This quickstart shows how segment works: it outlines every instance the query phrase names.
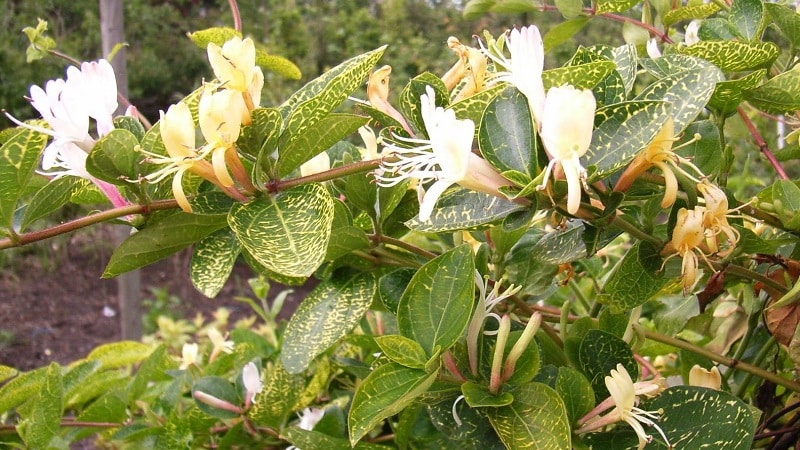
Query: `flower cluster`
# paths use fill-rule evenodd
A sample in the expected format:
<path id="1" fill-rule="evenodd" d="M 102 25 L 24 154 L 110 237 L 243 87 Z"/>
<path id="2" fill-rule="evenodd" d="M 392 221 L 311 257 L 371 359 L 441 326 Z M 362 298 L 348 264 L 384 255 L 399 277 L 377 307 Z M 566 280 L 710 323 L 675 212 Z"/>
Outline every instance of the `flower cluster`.
<path id="1" fill-rule="evenodd" d="M 198 107 L 198 120 L 200 129 L 206 143 L 202 148 L 195 148 L 195 124 L 187 104 L 179 103 L 170 107 L 166 113 L 161 112 L 160 132 L 168 157 L 144 150 L 149 162 L 166 166 L 144 178 L 150 182 L 157 182 L 169 176 L 173 176 L 172 190 L 177 202 L 184 211 L 191 212 L 191 207 L 183 188 L 183 174 L 188 171 L 214 184 L 231 197 L 241 201 L 247 199 L 237 188 L 237 183 L 247 194 L 256 191 L 239 157 L 235 144 L 243 125 L 251 124 L 251 112 L 259 104 L 264 81 L 263 72 L 255 64 L 255 45 L 251 39 L 235 37 L 220 47 L 212 43 L 208 45 L 208 57 L 219 83 L 208 83 L 204 86 Z"/>
<path id="2" fill-rule="evenodd" d="M 114 128 L 113 115 L 118 106 L 116 77 L 112 67 L 108 61 L 102 59 L 98 61 L 83 62 L 79 68 L 72 66 L 66 70 L 66 79 L 49 80 L 44 89 L 35 85 L 30 88 L 31 105 L 37 110 L 51 129 L 33 126 L 23 123 L 7 114 L 9 118 L 18 125 L 41 132 L 54 138 L 42 154 L 41 175 L 58 177 L 67 176 L 77 176 L 91 181 L 105 194 L 114 206 L 123 206 L 128 204 L 116 187 L 91 175 L 86 168 L 86 161 L 89 153 L 96 143 L 96 138 L 90 134 L 90 118 L 95 120 L 98 138 L 106 135 Z"/>

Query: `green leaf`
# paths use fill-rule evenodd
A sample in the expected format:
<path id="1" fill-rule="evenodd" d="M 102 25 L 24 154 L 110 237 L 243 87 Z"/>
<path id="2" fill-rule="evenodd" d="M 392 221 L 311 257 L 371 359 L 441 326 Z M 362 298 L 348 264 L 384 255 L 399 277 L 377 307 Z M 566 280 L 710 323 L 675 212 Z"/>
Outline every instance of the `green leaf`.
<path id="1" fill-rule="evenodd" d="M 128 417 L 127 409 L 128 405 L 124 396 L 119 390 L 114 390 L 104 395 L 92 403 L 80 413 L 77 420 L 84 422 L 94 422 L 119 423 L 121 428 Z M 100 431 L 100 428 L 93 429 L 88 426 L 84 434 L 90 435 Z"/>
<path id="2" fill-rule="evenodd" d="M 731 6 L 728 19 L 737 30 L 740 37 L 748 41 L 752 41 L 760 37 L 764 27 L 764 6 L 761 0 L 734 0 Z"/>
<path id="3" fill-rule="evenodd" d="M 325 261 L 332 261 L 349 254 L 354 251 L 368 248 L 370 244 L 369 237 L 361 228 L 354 226 L 341 227 L 336 229 L 336 238 L 329 241 L 325 257 Z"/>
<path id="4" fill-rule="evenodd" d="M 240 252 L 241 245 L 230 229 L 224 228 L 204 238 L 196 244 L 190 262 L 189 270 L 191 282 L 197 290 L 207 297 L 214 298 L 220 291 L 229 277 Z"/>
<path id="5" fill-rule="evenodd" d="M 506 275 L 510 283 L 523 286 L 520 295 L 532 295 L 536 296 L 543 295 L 554 283 L 554 278 L 559 269 L 557 264 L 535 259 L 531 257 L 535 249 L 537 255 L 547 255 L 547 249 L 552 247 L 550 245 L 537 245 L 544 235 L 543 231 L 532 228 L 512 247 L 505 261 Z"/>
<path id="6" fill-rule="evenodd" d="M 479 408 L 488 407 L 493 408 L 510 405 L 514 400 L 514 395 L 510 392 L 503 392 L 496 394 L 490 393 L 487 386 L 470 381 L 467 381 L 461 384 L 461 391 L 467 404 L 473 408 Z"/>
<path id="7" fill-rule="evenodd" d="M 400 94 L 400 107 L 401 111 L 415 129 L 420 130 L 427 134 L 424 122 L 422 118 L 420 107 L 421 96 L 427 93 L 427 88 L 431 87 L 434 91 L 436 106 L 447 108 L 449 105 L 449 94 L 442 80 L 437 76 L 429 72 L 425 72 L 410 80 Z"/>
<path id="8" fill-rule="evenodd" d="M 563 229 L 558 229 L 545 233 L 536 243 L 531 246 L 529 257 L 533 260 L 542 263 L 558 265 L 568 263 L 579 259 L 586 256 L 586 248 L 582 238 L 584 227 L 580 221 L 569 221 Z"/>
<path id="9" fill-rule="evenodd" d="M 129 185 L 130 180 L 137 180 L 139 176 L 139 164 L 143 157 L 135 148 L 140 144 L 135 135 L 126 129 L 114 129 L 97 141 L 86 159 L 86 168 L 89 173 L 101 180 L 117 185 L 124 186 Z"/>
<path id="10" fill-rule="evenodd" d="M 168 216 L 131 235 L 116 249 L 104 271 L 102 278 L 110 278 L 125 272 L 142 267 L 162 259 L 200 240 L 225 226 L 225 216 L 220 215 L 210 216 L 181 213 L 176 213 Z"/>
<path id="11" fill-rule="evenodd" d="M 585 167 L 595 166 L 596 170 L 593 174 L 590 169 L 589 183 L 604 178 L 625 166 L 650 142 L 663 125 L 668 116 L 670 108 L 669 103 L 658 101 L 635 101 L 621 103 L 600 108 L 596 111 L 595 126 L 590 147 L 585 156 Z"/>
<path id="12" fill-rule="evenodd" d="M 722 450 L 743 450 L 750 449 L 753 442 L 756 422 L 748 405 L 730 393 L 704 388 L 688 386 L 676 386 L 668 389 L 653 400 L 645 402 L 640 406 L 643 410 L 661 411 L 661 418 L 657 423 L 673 445 L 679 442 L 682 448 L 712 448 Z M 655 448 L 666 448 L 662 444 Z"/>
<path id="13" fill-rule="evenodd" d="M 9 379 L 18 375 L 18 370 L 10 366 L 0 365 L 0 383 L 7 381 Z"/>
<path id="14" fill-rule="evenodd" d="M 344 279 L 335 278 L 319 284 L 303 301 L 293 315 L 285 331 L 281 359 L 286 370 L 293 374 L 302 372 L 307 368 L 311 361 L 352 330 L 358 323 L 371 304 L 377 288 L 377 284 L 372 273 L 363 273 Z"/>
<path id="15" fill-rule="evenodd" d="M 154 350 L 150 354 L 139 367 L 132 381 L 128 390 L 129 401 L 133 401 L 137 399 L 142 395 L 149 384 L 161 381 L 168 380 L 170 377 L 166 374 L 167 370 L 173 370 L 178 368 L 178 363 L 168 354 L 167 349 L 163 343 Z"/>
<path id="16" fill-rule="evenodd" d="M 11 230 L 13 216 L 18 201 L 24 193 L 39 162 L 39 159 L 49 136 L 39 132 L 20 127 L 8 134 L 6 139 L 0 143 L 0 225 Z"/>
<path id="17" fill-rule="evenodd" d="M 544 384 L 536 382 L 520 386 L 513 391 L 514 401 L 511 405 L 498 408 L 487 409 L 486 412 L 493 427 L 507 448 L 513 450 L 527 449 L 544 450 L 559 450 L 571 448 L 570 426 L 565 405 L 555 390 Z"/>
<path id="18" fill-rule="evenodd" d="M 247 415 L 256 425 L 280 428 L 294 410 L 305 386 L 305 376 L 297 374 L 291 374 L 285 370 L 282 364 L 278 361 L 264 378 L 264 390 L 256 396 L 256 400 Z"/>
<path id="19" fill-rule="evenodd" d="M 524 384 L 532 381 L 539 371 L 540 367 L 540 357 L 538 345 L 533 340 L 523 351 L 519 357 L 514 368 L 513 374 L 506 380 L 506 385 L 515 385 Z M 522 329 L 509 332 L 509 336 L 505 344 L 504 355 L 508 355 L 523 333 Z M 494 344 L 492 350 L 497 346 Z"/>
<path id="20" fill-rule="evenodd" d="M 139 362 L 147 358 L 153 350 L 151 346 L 139 342 L 131 341 L 119 341 L 101 345 L 92 350 L 86 357 L 87 360 L 96 360 L 101 362 L 103 371 L 104 370 L 126 367 Z"/>
<path id="21" fill-rule="evenodd" d="M 779 114 L 791 113 L 800 109 L 800 66 L 795 66 L 792 69 L 774 77 L 754 89 L 747 91 L 743 93 L 745 99 L 752 105 L 768 113 Z"/>
<path id="22" fill-rule="evenodd" d="M 662 21 L 666 27 L 668 27 L 678 22 L 695 19 L 702 19 L 711 16 L 720 10 L 719 5 L 712 3 L 707 3 L 705 4 L 698 4 L 690 5 L 669 11 L 663 16 Z"/>
<path id="23" fill-rule="evenodd" d="M 562 22 L 552 27 L 543 37 L 544 48 L 546 53 L 570 39 L 579 32 L 589 21 L 591 17 L 580 17 Z"/>
<path id="24" fill-rule="evenodd" d="M 237 147 L 243 152 L 251 156 L 257 157 L 262 153 L 262 149 L 270 153 L 274 152 L 283 124 L 283 118 L 278 109 L 274 108 L 258 107 L 253 110 L 251 114 L 251 123 L 241 128 L 240 135 L 236 142 Z"/>
<path id="25" fill-rule="evenodd" d="M 26 35 L 30 41 L 30 45 L 26 49 L 26 62 L 30 63 L 43 58 L 49 55 L 49 51 L 57 47 L 55 40 L 48 36 L 45 36 L 48 26 L 47 21 L 37 18 L 38 22 L 36 28 L 26 27 L 22 30 Z"/>
<path id="26" fill-rule="evenodd" d="M 324 259 L 330 235 L 334 212 L 334 203 L 326 189 L 318 184 L 306 184 L 279 193 L 273 197 L 260 198 L 247 203 L 237 203 L 231 208 L 228 218 L 228 223 L 244 247 L 258 262 L 273 272 L 290 277 L 302 277 L 311 275 L 319 266 Z"/>
<path id="27" fill-rule="evenodd" d="M 23 418 L 18 426 L 20 433 L 28 448 L 39 449 L 49 448 L 50 442 L 59 432 L 63 406 L 63 394 L 61 368 L 57 363 L 51 363 L 47 368 L 44 374 L 43 381 L 33 400 L 33 407 L 29 416 Z"/>
<path id="28" fill-rule="evenodd" d="M 739 39 L 737 31 L 729 21 L 721 17 L 713 17 L 703 20 L 703 21 L 698 31 L 698 36 L 701 41 L 718 41 L 737 40 Z"/>
<path id="29" fill-rule="evenodd" d="M 483 113 L 489 103 L 502 91 L 507 87 L 502 82 L 491 86 L 483 90 L 476 94 L 453 103 L 449 106 L 455 113 L 459 119 L 471 119 L 476 125 L 481 123 Z"/>
<path id="30" fill-rule="evenodd" d="M 357 389 L 352 401 L 348 417 L 348 424 L 350 444 L 354 446 L 361 438 L 386 418 L 394 415 L 401 411 L 430 387 L 437 377 L 437 372 L 427 373 L 422 370 L 409 368 L 395 363 L 387 363 L 373 370 L 363 381 Z"/>
<path id="31" fill-rule="evenodd" d="M 353 450 L 388 450 L 391 448 L 385 446 L 363 442 L 359 442 L 351 447 L 350 443 L 347 439 L 334 437 L 324 433 L 315 431 L 307 431 L 297 427 L 287 427 L 282 432 L 281 437 L 299 449 Z"/>
<path id="32" fill-rule="evenodd" d="M 716 112 L 720 115 L 725 116 L 732 114 L 736 111 L 739 105 L 744 99 L 744 92 L 751 90 L 757 86 L 766 75 L 766 69 L 760 69 L 737 79 L 721 81 L 717 83 L 713 94 L 708 103 L 708 107 Z"/>
<path id="33" fill-rule="evenodd" d="M 64 176 L 50 181 L 39 190 L 30 201 L 24 212 L 18 231 L 23 231 L 33 222 L 48 215 L 68 202 L 74 193 L 85 186 L 85 181 L 79 177 Z"/>
<path id="34" fill-rule="evenodd" d="M 597 14 L 624 12 L 631 8 L 639 2 L 635 0 L 600 0 L 597 4 Z"/>
<path id="35" fill-rule="evenodd" d="M 0 413 L 4 413 L 21 404 L 35 395 L 40 390 L 41 386 L 44 381 L 46 368 L 42 367 L 31 371 L 22 373 L 9 381 L 0 388 Z"/>
<path id="36" fill-rule="evenodd" d="M 221 409 L 207 404 L 199 400 L 195 394 L 195 392 L 199 391 L 229 403 L 235 406 L 237 405 L 237 393 L 232 383 L 220 377 L 207 376 L 196 380 L 192 386 L 192 393 L 196 406 L 202 411 L 209 416 L 221 419 L 228 419 L 238 417 L 238 413 L 225 409 Z"/>
<path id="37" fill-rule="evenodd" d="M 409 368 L 420 369 L 424 369 L 428 359 L 423 348 L 415 341 L 399 335 L 386 335 L 384 336 L 376 336 L 375 340 L 385 355 L 387 357 L 394 362 Z"/>
<path id="38" fill-rule="evenodd" d="M 498 171 L 515 170 L 535 177 L 540 170 L 537 163 L 536 151 L 538 147 L 529 106 L 526 98 L 517 88 L 509 87 L 497 95 L 486 107 L 478 132 L 478 142 L 481 153 Z"/>
<path id="39" fill-rule="evenodd" d="M 134 135 L 138 142 L 144 138 L 146 131 L 144 127 L 137 117 L 130 116 L 118 116 L 113 119 L 113 124 L 115 129 L 122 129 L 126 130 L 130 132 Z"/>
<path id="40" fill-rule="evenodd" d="M 559 367 L 555 385 L 555 389 L 564 402 L 568 418 L 570 423 L 575 423 L 595 406 L 595 396 L 590 383 L 580 372 L 569 367 Z"/>
<path id="41" fill-rule="evenodd" d="M 645 303 L 658 293 L 665 285 L 668 280 L 660 273 L 661 261 L 658 250 L 648 243 L 644 242 L 636 242 L 628 251 L 613 270 L 605 284 L 603 290 L 604 294 L 601 298 L 602 303 L 608 305 L 614 313 L 622 313 Z"/>
<path id="42" fill-rule="evenodd" d="M 592 89 L 604 80 L 608 76 L 615 72 L 616 65 L 613 61 L 607 60 L 597 60 L 595 61 L 544 71 L 542 75 L 543 83 L 546 90 L 552 87 L 557 87 L 566 84 L 572 85 L 579 89 Z"/>
<path id="43" fill-rule="evenodd" d="M 417 217 L 405 223 L 408 227 L 421 232 L 442 232 L 469 229 L 499 222 L 512 212 L 524 209 L 523 206 L 500 198 L 493 195 L 461 189 L 449 189 L 439 199 L 428 222 L 419 222 Z"/>
<path id="44" fill-rule="evenodd" d="M 707 60 L 726 72 L 734 72 L 757 69 L 771 65 L 780 51 L 775 44 L 768 42 L 743 42 L 727 40 L 721 41 L 701 41 L 690 46 L 680 46 L 675 49 L 676 53 L 703 58 Z"/>
<path id="45" fill-rule="evenodd" d="M 783 5 L 775 3 L 766 3 L 764 6 L 772 21 L 777 27 L 781 33 L 795 48 L 800 47 L 800 13 L 791 8 L 787 5 Z"/>
<path id="46" fill-rule="evenodd" d="M 582 9 L 583 5 L 581 0 L 555 0 L 555 5 L 558 10 L 565 19 L 572 19 L 577 17 L 582 14 Z"/>
<path id="47" fill-rule="evenodd" d="M 583 67 L 599 67 L 601 71 L 594 76 L 598 78 L 592 84 L 584 87 L 591 90 L 599 106 L 617 103 L 625 100 L 630 89 L 628 85 L 632 80 L 623 79 L 622 73 L 617 68 L 615 49 L 605 45 L 595 45 L 591 47 L 579 47 L 567 66 L 557 69 L 570 71 L 574 68 L 578 70 Z M 630 45 L 628 51 L 632 49 L 633 53 L 627 55 L 627 60 L 621 61 L 624 65 L 625 76 L 630 76 L 631 65 L 636 63 L 635 47 Z"/>
<path id="48" fill-rule="evenodd" d="M 410 268 L 400 268 L 389 273 L 381 277 L 379 281 L 378 290 L 379 297 L 383 305 L 391 312 L 396 315 L 400 299 L 404 291 L 410 282 L 416 271 Z"/>
<path id="49" fill-rule="evenodd" d="M 646 88 L 637 96 L 636 100 L 661 100 L 672 103 L 671 114 L 674 121 L 675 133 L 677 134 L 683 131 L 703 110 L 714 91 L 716 83 L 724 79 L 722 74 L 716 67 L 708 66 L 707 67 L 687 70 L 671 74 L 655 82 Z"/>
<path id="50" fill-rule="evenodd" d="M 474 278 L 475 267 L 472 251 L 470 245 L 462 245 L 430 261 L 420 268 L 412 279 L 400 300 L 397 316 L 400 334 L 419 343 L 429 357 L 433 355 L 437 347 L 447 349 L 455 343 L 465 330 L 473 312 L 475 283 Z"/>
<path id="51" fill-rule="evenodd" d="M 298 129 L 281 134 L 281 142 L 278 154 L 278 175 L 283 178 L 301 165 L 312 158 L 353 133 L 360 127 L 367 123 L 367 118 L 350 114 L 333 113 L 328 116 L 320 118 L 312 124 L 305 126 L 298 125 Z M 296 136 L 286 135 L 291 132 L 300 133 Z"/>
<path id="52" fill-rule="evenodd" d="M 580 369 L 590 381 L 595 395 L 595 400 L 599 402 L 608 397 L 609 393 L 605 385 L 605 377 L 610 375 L 610 370 L 615 369 L 620 362 L 626 368 L 632 379 L 637 379 L 639 374 L 638 364 L 635 360 L 631 349 L 625 341 L 609 333 L 598 330 L 589 330 L 581 341 L 578 353 Z"/>

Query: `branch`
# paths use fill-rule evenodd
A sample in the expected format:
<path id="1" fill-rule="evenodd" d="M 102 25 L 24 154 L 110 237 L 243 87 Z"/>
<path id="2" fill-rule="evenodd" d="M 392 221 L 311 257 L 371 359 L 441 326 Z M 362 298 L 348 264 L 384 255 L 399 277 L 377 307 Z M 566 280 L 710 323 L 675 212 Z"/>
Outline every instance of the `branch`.
<path id="1" fill-rule="evenodd" d="M 741 118 L 756 142 L 760 151 L 766 157 L 777 173 L 779 177 L 784 180 L 788 180 L 789 178 L 781 164 L 770 150 L 766 142 L 760 134 L 751 120 L 746 114 L 741 106 L 737 110 Z"/>

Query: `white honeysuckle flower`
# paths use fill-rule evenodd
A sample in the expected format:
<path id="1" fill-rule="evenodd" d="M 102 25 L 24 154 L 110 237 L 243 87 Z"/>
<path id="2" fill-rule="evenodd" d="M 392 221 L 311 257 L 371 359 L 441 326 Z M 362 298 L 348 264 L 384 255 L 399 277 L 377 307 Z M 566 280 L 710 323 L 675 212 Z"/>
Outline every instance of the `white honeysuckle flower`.
<path id="1" fill-rule="evenodd" d="M 180 370 L 184 370 L 192 365 L 196 365 L 199 363 L 198 354 L 199 346 L 195 343 L 185 343 L 182 348 L 182 361 L 180 367 L 179 365 Z"/>
<path id="2" fill-rule="evenodd" d="M 220 47 L 213 43 L 209 43 L 207 48 L 208 58 L 216 77 L 221 81 L 224 88 L 233 90 L 243 94 L 243 98 L 246 104 L 249 96 L 251 103 L 246 105 L 249 112 L 259 105 L 264 82 L 263 71 L 255 64 L 256 56 L 255 45 L 253 39 L 235 36 Z"/>
<path id="3" fill-rule="evenodd" d="M 552 88 L 548 91 L 545 101 L 543 121 L 540 135 L 546 152 L 551 159 L 546 169 L 541 188 L 545 187 L 555 165 L 561 166 L 567 181 L 568 189 L 567 211 L 572 215 L 579 209 L 583 183 L 585 183 L 586 172 L 579 160 L 587 151 L 592 139 L 596 101 L 590 90 L 581 90 L 569 85 Z"/>
<path id="4" fill-rule="evenodd" d="M 474 123 L 468 119 L 457 119 L 453 110 L 435 106 L 435 93 L 432 87 L 427 86 L 426 94 L 422 94 L 420 111 L 429 139 L 396 138 L 405 143 L 419 145 L 416 147 L 408 148 L 390 144 L 385 145 L 385 150 L 391 151 L 396 159 L 383 161 L 375 174 L 378 185 L 385 187 L 393 186 L 408 178 L 417 179 L 421 182 L 436 180 L 424 193 L 420 206 L 419 220 L 423 222 L 429 220 L 436 202 L 446 189 L 456 183 L 468 189 L 504 197 L 497 189 L 510 184 L 488 162 L 471 152 L 475 127 Z"/>
<path id="5" fill-rule="evenodd" d="M 381 156 L 378 149 L 378 140 L 373 130 L 367 126 L 359 127 L 358 132 L 364 143 L 365 147 L 361 152 L 363 160 L 373 160 L 378 158 Z"/>
<path id="6" fill-rule="evenodd" d="M 207 151 L 211 151 L 212 165 L 215 173 L 223 186 L 229 187 L 234 185 L 234 181 L 229 172 L 226 161 L 226 154 L 230 152 L 235 153 L 234 145 L 239 136 L 243 122 L 249 115 L 247 108 L 241 96 L 236 91 L 225 89 L 214 91 L 212 86 L 208 85 L 201 96 L 198 108 L 198 120 L 201 131 L 207 142 Z"/>
<path id="7" fill-rule="evenodd" d="M 469 324 L 466 338 L 470 368 L 473 374 L 477 373 L 479 339 L 481 332 L 486 335 L 495 335 L 498 331 L 483 331 L 485 320 L 490 317 L 496 319 L 499 324 L 501 320 L 500 316 L 492 311 L 502 301 L 514 295 L 522 289 L 522 286 L 516 286 L 512 284 L 502 292 L 502 285 L 503 279 L 495 281 L 490 291 L 489 287 L 490 283 L 488 278 L 483 278 L 477 270 L 474 273 L 474 280 L 479 292 L 479 300 Z"/>
<path id="8" fill-rule="evenodd" d="M 212 327 L 207 330 L 207 335 L 213 346 L 212 354 L 216 354 L 220 352 L 228 353 L 232 353 L 234 348 L 234 342 L 230 340 L 226 340 L 224 336 L 214 327 Z"/>
<path id="9" fill-rule="evenodd" d="M 117 91 L 117 85 L 114 70 L 108 61 L 102 59 L 98 61 L 83 62 L 79 71 L 75 66 L 67 69 L 68 84 L 74 82 L 81 98 L 85 105 L 88 115 L 96 121 L 99 136 L 104 136 L 113 129 L 113 115 L 118 108 Z"/>
<path id="10" fill-rule="evenodd" d="M 489 84 L 500 82 L 507 82 L 513 85 L 526 96 L 537 129 L 541 129 L 545 113 L 545 93 L 542 78 L 544 59 L 544 51 L 543 42 L 538 28 L 534 25 L 519 29 L 515 28 L 508 32 L 506 42 L 510 54 L 509 58 L 505 57 L 499 49 L 495 46 L 487 50 L 481 42 L 481 48 L 488 57 L 496 64 L 506 69 L 497 72 L 489 78 Z"/>
<path id="11" fill-rule="evenodd" d="M 242 380 L 246 393 L 245 395 L 247 406 L 251 403 L 255 402 L 256 395 L 262 391 L 263 385 L 258 368 L 253 362 L 250 362 L 245 365 L 242 371 Z"/>
<path id="12" fill-rule="evenodd" d="M 301 176 L 305 177 L 330 170 L 331 163 L 329 155 L 323 151 L 300 166 L 300 170 Z"/>
<path id="13" fill-rule="evenodd" d="M 699 42 L 700 41 L 698 33 L 702 22 L 702 20 L 695 19 L 690 22 L 686 27 L 684 37 L 684 41 L 685 45 L 690 46 Z"/>
<path id="14" fill-rule="evenodd" d="M 324 415 L 324 410 L 319 408 L 304 408 L 301 414 L 299 414 L 300 421 L 298 427 L 302 429 L 307 431 L 311 431 L 322 418 Z"/>
<path id="15" fill-rule="evenodd" d="M 655 422 L 659 418 L 659 414 L 656 412 L 645 411 L 637 407 L 636 388 L 630 376 L 625 368 L 622 364 L 618 364 L 616 370 L 611 370 L 610 376 L 605 376 L 605 384 L 615 404 L 615 409 L 609 414 L 618 421 L 624 421 L 630 425 L 636 433 L 639 439 L 639 443 L 638 448 L 641 450 L 647 443 L 652 442 L 653 438 L 645 432 L 642 424 L 655 427 L 669 447 L 669 442 L 663 431 Z"/>
<path id="16" fill-rule="evenodd" d="M 658 42 L 656 38 L 652 38 L 647 41 L 646 50 L 648 55 L 651 59 L 655 59 L 659 58 L 663 55 L 658 47 Z"/>
<path id="17" fill-rule="evenodd" d="M 721 375 L 716 365 L 709 370 L 705 369 L 699 365 L 695 364 L 690 370 L 689 377 L 689 384 L 692 386 L 704 387 L 717 390 L 720 390 L 721 386 Z"/>

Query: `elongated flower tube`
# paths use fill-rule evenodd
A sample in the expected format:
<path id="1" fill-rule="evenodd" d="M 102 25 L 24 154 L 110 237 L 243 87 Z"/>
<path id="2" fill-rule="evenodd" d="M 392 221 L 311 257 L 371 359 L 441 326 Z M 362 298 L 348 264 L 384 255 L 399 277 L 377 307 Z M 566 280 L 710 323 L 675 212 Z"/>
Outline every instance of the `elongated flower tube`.
<path id="1" fill-rule="evenodd" d="M 732 249 L 738 241 L 740 236 L 738 231 L 731 226 L 727 219 L 729 214 L 735 211 L 728 208 L 728 199 L 725 193 L 717 186 L 704 179 L 703 182 L 697 184 L 697 188 L 703 196 L 706 205 L 703 221 L 703 226 L 711 232 L 707 237 L 711 251 L 715 253 L 719 251 L 718 236 L 721 234 L 725 236 L 728 246 Z"/>
<path id="2" fill-rule="evenodd" d="M 255 396 L 263 390 L 263 384 L 257 366 L 252 362 L 250 362 L 244 366 L 242 373 L 242 381 L 245 388 L 245 409 L 249 408 L 251 404 L 255 402 Z"/>
<path id="3" fill-rule="evenodd" d="M 508 32 L 506 42 L 511 56 L 506 58 L 496 45 L 486 49 L 481 42 L 481 47 L 485 54 L 496 64 L 505 69 L 497 71 L 488 81 L 490 85 L 500 82 L 507 82 L 513 85 L 526 96 L 537 130 L 541 130 L 545 114 L 545 92 L 542 77 L 544 58 L 544 46 L 539 30 L 534 24 L 520 29 L 515 28 Z"/>
<path id="4" fill-rule="evenodd" d="M 497 189 L 502 186 L 510 185 L 510 182 L 500 175 L 488 162 L 471 152 L 475 126 L 470 119 L 461 120 L 456 118 L 454 111 L 436 106 L 434 89 L 429 86 L 421 97 L 421 113 L 429 139 L 412 139 L 397 137 L 401 141 L 419 146 L 410 148 L 389 144 L 384 147 L 393 153 L 394 159 L 382 161 L 381 168 L 374 173 L 379 186 L 393 186 L 408 178 L 417 179 L 421 182 L 436 180 L 424 193 L 421 202 L 419 216 L 420 222 L 429 220 L 436 202 L 445 190 L 456 183 L 468 189 L 491 194 L 505 198 Z"/>
<path id="5" fill-rule="evenodd" d="M 599 429 L 611 424 L 624 421 L 636 432 L 638 439 L 638 450 L 642 449 L 654 439 L 645 431 L 643 425 L 655 427 L 669 448 L 669 441 L 663 431 L 655 422 L 660 418 L 658 411 L 646 411 L 637 407 L 638 402 L 637 395 L 642 395 L 637 392 L 637 386 L 644 383 L 634 383 L 623 364 L 618 364 L 616 370 L 611 370 L 610 375 L 605 377 L 605 384 L 610 394 L 610 398 L 614 406 L 613 410 L 604 416 L 586 423 L 586 418 L 579 419 L 579 423 L 585 423 L 575 433 L 580 434 Z"/>
<path id="6" fill-rule="evenodd" d="M 208 58 L 216 77 L 222 82 L 222 88 L 230 89 L 241 93 L 248 113 L 245 124 L 249 124 L 249 112 L 259 105 L 264 82 L 263 72 L 255 63 L 256 56 L 255 45 L 252 39 L 235 36 L 223 44 L 221 48 L 213 43 L 209 43 L 207 48 Z"/>
<path id="7" fill-rule="evenodd" d="M 367 97 L 370 105 L 374 108 L 396 120 L 409 135 L 414 135 L 404 116 L 389 102 L 389 85 L 392 68 L 388 65 L 385 65 L 374 71 L 369 77 L 367 85 Z"/>
<path id="8" fill-rule="evenodd" d="M 466 342 L 467 342 L 468 354 L 470 369 L 473 375 L 477 375 L 478 365 L 478 356 L 479 340 L 481 334 L 490 335 L 496 334 L 496 332 L 488 331 L 483 331 L 486 319 L 492 317 L 499 323 L 501 319 L 499 315 L 492 311 L 502 301 L 514 295 L 521 290 L 522 286 L 511 285 L 504 291 L 501 290 L 502 280 L 495 282 L 493 287 L 489 290 L 489 282 L 488 278 L 484 279 L 476 269 L 474 276 L 479 295 L 479 300 L 474 311 L 468 327 Z"/>
<path id="9" fill-rule="evenodd" d="M 546 169 L 541 188 L 545 187 L 555 165 L 560 165 L 566 178 L 568 189 L 567 210 L 571 215 L 579 210 L 583 183 L 585 183 L 586 172 L 579 160 L 587 151 L 591 143 L 596 101 L 590 90 L 580 90 L 570 85 L 549 89 L 545 100 L 543 121 L 540 136 L 547 154 L 551 159 Z"/>

